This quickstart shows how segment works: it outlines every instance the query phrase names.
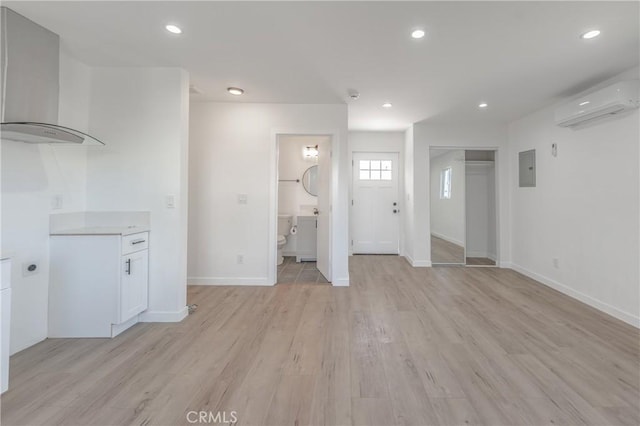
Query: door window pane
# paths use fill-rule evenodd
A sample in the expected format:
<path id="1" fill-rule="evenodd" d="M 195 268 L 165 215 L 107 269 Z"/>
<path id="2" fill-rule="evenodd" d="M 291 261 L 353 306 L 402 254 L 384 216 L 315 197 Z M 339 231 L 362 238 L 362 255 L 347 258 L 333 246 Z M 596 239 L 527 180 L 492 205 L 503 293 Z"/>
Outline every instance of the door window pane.
<path id="1" fill-rule="evenodd" d="M 392 161 L 388 160 L 359 160 L 359 176 L 360 180 L 392 180 Z"/>

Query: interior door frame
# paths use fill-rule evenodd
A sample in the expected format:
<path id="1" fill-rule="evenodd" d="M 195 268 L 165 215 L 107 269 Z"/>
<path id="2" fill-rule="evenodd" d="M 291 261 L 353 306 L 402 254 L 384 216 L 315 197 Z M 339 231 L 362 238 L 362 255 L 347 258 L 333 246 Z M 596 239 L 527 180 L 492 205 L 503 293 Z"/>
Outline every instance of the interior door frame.
<path id="1" fill-rule="evenodd" d="M 494 198 L 496 222 L 495 226 L 496 252 L 496 262 L 495 267 L 501 267 L 500 263 L 501 255 L 501 225 L 500 204 L 500 197 L 501 185 L 507 185 L 507 182 L 501 182 L 499 178 L 499 172 L 502 158 L 499 156 L 502 152 L 498 146 L 452 146 L 430 145 L 428 148 L 428 159 L 427 163 L 428 167 L 427 175 L 429 179 L 429 194 L 428 198 L 429 226 L 428 238 L 429 256 L 429 261 L 433 266 L 431 248 L 431 203 L 430 179 L 431 169 L 431 149 L 454 150 L 494 151 Z M 465 258 L 463 263 L 454 265 L 466 266 L 466 176 L 465 178 L 464 220 L 465 226 L 465 241 L 464 254 Z M 446 265 L 448 264 L 438 263 L 435 265 Z"/>
<path id="2" fill-rule="evenodd" d="M 398 256 L 404 256 L 403 252 L 404 208 L 403 196 L 404 186 L 404 168 L 402 152 L 395 150 L 380 150 L 366 151 L 358 150 L 350 152 L 351 169 L 349 187 L 349 202 L 348 206 L 349 212 L 349 256 L 353 256 L 353 246 L 352 242 L 353 238 L 352 232 L 353 228 L 353 202 L 355 194 L 354 181 L 354 175 L 356 170 L 354 157 L 358 154 L 397 154 L 397 163 L 396 167 L 398 175 L 397 182 L 397 192 L 399 216 L 398 221 Z"/>
<path id="3" fill-rule="evenodd" d="M 272 129 L 271 134 L 269 150 L 270 168 L 268 212 L 269 230 L 267 251 L 268 253 L 268 279 L 271 286 L 277 284 L 277 229 L 278 207 L 278 186 L 279 136 L 326 136 L 331 138 L 330 148 L 331 154 L 330 201 L 331 208 L 329 220 L 329 276 L 325 278 L 333 285 L 333 237 L 335 221 L 333 217 L 333 206 L 335 205 L 336 189 L 338 183 L 336 179 L 339 166 L 334 159 L 338 158 L 332 153 L 338 152 L 339 130 L 335 129 L 305 129 L 301 128 L 285 129 Z"/>

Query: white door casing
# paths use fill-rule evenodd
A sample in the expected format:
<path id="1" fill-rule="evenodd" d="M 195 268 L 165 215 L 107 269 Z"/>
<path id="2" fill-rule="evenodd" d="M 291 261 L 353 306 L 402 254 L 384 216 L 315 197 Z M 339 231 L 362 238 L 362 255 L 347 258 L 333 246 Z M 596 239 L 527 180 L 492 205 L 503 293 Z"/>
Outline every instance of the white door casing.
<path id="1" fill-rule="evenodd" d="M 317 178 L 318 192 L 318 197 L 317 238 L 317 268 L 328 281 L 332 282 L 331 257 L 331 226 L 332 216 L 331 193 L 331 177 L 332 169 L 331 146 L 331 139 L 325 142 L 318 143 L 318 174 Z"/>
<path id="2" fill-rule="evenodd" d="M 399 254 L 400 201 L 398 197 L 399 175 L 399 153 L 354 153 L 352 171 L 353 187 L 351 223 L 352 250 L 353 254 Z"/>

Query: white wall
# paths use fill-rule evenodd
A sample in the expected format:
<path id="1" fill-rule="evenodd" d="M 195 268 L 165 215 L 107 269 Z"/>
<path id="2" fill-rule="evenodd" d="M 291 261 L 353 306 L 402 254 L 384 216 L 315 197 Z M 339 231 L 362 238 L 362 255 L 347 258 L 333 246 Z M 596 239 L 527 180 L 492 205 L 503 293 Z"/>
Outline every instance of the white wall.
<path id="1" fill-rule="evenodd" d="M 405 205 L 403 216 L 402 238 L 404 242 L 401 249 L 402 253 L 409 263 L 413 265 L 414 225 L 414 210 L 415 208 L 413 200 L 414 194 L 414 175 L 413 164 L 414 158 L 413 154 L 414 144 L 414 128 L 412 126 L 404 132 L 404 178 L 403 197 L 403 201 Z"/>
<path id="2" fill-rule="evenodd" d="M 337 133 L 337 138 L 332 143 L 332 256 L 334 285 L 348 284 L 347 244 L 348 234 L 347 184 L 343 181 L 349 172 L 347 144 L 347 105 L 311 105 L 224 103 L 191 103 L 190 134 L 189 277 L 189 284 L 253 284 L 270 285 L 269 271 L 276 266 L 270 264 L 269 250 L 275 250 L 275 222 L 270 224 L 270 216 L 276 213 L 270 211 L 271 177 L 275 167 L 275 135 L 288 133 L 307 134 Z M 247 194 L 247 204 L 238 204 L 238 194 Z M 244 264 L 237 264 L 237 255 L 244 256 Z M 273 248 L 270 240 L 273 236 Z"/>
<path id="3" fill-rule="evenodd" d="M 496 261 L 495 196 L 495 172 L 493 164 L 467 164 L 465 172 L 466 176 L 465 192 L 466 196 L 465 202 L 466 218 L 466 257 L 487 257 Z"/>
<path id="4" fill-rule="evenodd" d="M 471 124 L 455 123 L 449 124 L 422 122 L 414 125 L 414 171 L 413 175 L 415 188 L 416 205 L 414 211 L 414 226 L 424 226 L 423 230 L 415 229 L 414 259 L 426 259 L 425 263 L 430 267 L 431 257 L 429 239 L 430 232 L 429 203 L 428 190 L 430 186 L 429 157 L 429 147 L 464 148 L 496 148 L 497 178 L 496 186 L 497 204 L 498 265 L 508 265 L 510 259 L 509 234 L 508 230 L 509 220 L 509 206 L 508 202 L 509 190 L 509 166 L 508 162 L 510 149 L 507 144 L 507 126 L 499 124 Z M 419 204 L 418 197 L 424 197 Z"/>
<path id="5" fill-rule="evenodd" d="M 84 210 L 86 203 L 86 157 L 88 148 L 81 146 L 59 145 L 36 145 L 2 140 L 1 156 L 2 160 L 2 220 L 1 251 L 12 254 L 12 288 L 11 354 L 15 353 L 46 338 L 47 334 L 49 255 L 49 215 L 52 211 L 52 196 L 61 194 L 64 207 L 54 212 Z M 60 68 L 59 124 L 86 131 L 88 123 L 90 69 L 61 51 Z M 39 273 L 24 277 L 22 270 L 24 262 L 37 261 Z"/>
<path id="6" fill-rule="evenodd" d="M 512 202 L 512 256 L 515 269 L 632 324 L 640 327 L 639 220 L 639 158 L 640 122 L 638 110 L 628 115 L 578 130 L 560 128 L 554 124 L 554 106 L 536 112 L 509 125 L 511 179 L 510 186 Z M 517 171 L 518 152 L 536 148 L 537 187 L 520 189 L 517 185 Z M 599 86 L 627 78 L 639 78 L 636 68 Z M 555 159 L 551 154 L 551 143 L 558 143 L 558 155 Z M 558 268 L 554 267 L 552 258 L 558 258 Z"/>
<path id="7" fill-rule="evenodd" d="M 90 121 L 90 131 L 108 145 L 89 151 L 87 170 L 87 209 L 94 211 L 147 211 L 151 212 L 149 308 L 142 319 L 146 321 L 178 321 L 186 315 L 186 272 L 188 140 L 188 76 L 185 71 L 174 68 L 95 68 L 92 75 Z M 167 208 L 166 195 L 174 195 L 176 204 L 175 208 Z"/>
<path id="8" fill-rule="evenodd" d="M 439 151 L 431 150 L 430 169 L 430 233 L 435 236 L 465 248 L 466 231 L 465 216 L 465 197 L 466 191 L 464 150 Z M 441 172 L 448 167 L 452 168 L 451 179 L 451 199 L 440 199 L 440 188 Z"/>
<path id="9" fill-rule="evenodd" d="M 419 127 L 415 124 L 405 132 L 405 181 L 406 211 L 404 227 L 405 256 L 410 264 L 415 267 L 431 267 L 430 249 L 428 202 L 429 194 L 429 145 L 419 139 L 420 133 Z"/>
<path id="10" fill-rule="evenodd" d="M 404 226 L 407 205 L 405 204 L 406 196 L 403 197 L 405 172 L 404 166 L 405 160 L 405 132 L 391 132 L 349 131 L 349 157 L 350 173 L 348 177 L 349 181 L 349 199 L 352 199 L 353 189 L 353 154 L 359 152 L 371 152 L 376 153 L 383 152 L 398 153 L 399 162 L 398 167 L 398 193 L 400 196 L 398 207 L 401 213 L 399 226 L 401 231 L 399 235 L 399 240 L 400 255 L 404 255 Z M 352 254 L 350 245 L 350 254 Z"/>

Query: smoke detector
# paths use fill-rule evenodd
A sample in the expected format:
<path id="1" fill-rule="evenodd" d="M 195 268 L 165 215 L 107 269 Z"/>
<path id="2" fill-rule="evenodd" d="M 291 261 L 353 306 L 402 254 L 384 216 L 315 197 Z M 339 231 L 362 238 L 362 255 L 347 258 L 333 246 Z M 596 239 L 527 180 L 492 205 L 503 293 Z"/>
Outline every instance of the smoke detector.
<path id="1" fill-rule="evenodd" d="M 349 92 L 349 96 L 352 100 L 356 100 L 359 99 L 360 95 L 359 92 L 358 92 L 354 90 L 350 90 Z"/>

